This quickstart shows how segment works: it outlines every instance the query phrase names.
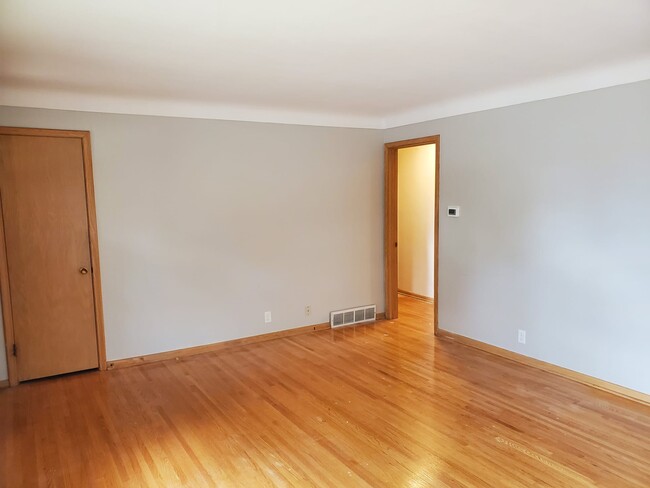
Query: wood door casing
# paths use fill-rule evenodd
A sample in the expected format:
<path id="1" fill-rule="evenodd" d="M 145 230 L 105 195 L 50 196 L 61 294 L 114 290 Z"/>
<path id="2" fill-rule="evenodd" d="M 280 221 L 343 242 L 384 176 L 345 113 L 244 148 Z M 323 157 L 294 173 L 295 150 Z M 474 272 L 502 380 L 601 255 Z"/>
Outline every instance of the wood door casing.
<path id="1" fill-rule="evenodd" d="M 435 194 L 434 251 L 434 330 L 437 335 L 438 328 L 438 273 L 440 202 L 440 134 L 419 138 L 385 143 L 384 148 L 385 191 L 384 206 L 384 263 L 385 313 L 387 319 L 398 319 L 398 149 L 431 144 L 436 144 L 435 181 Z"/>
<path id="2" fill-rule="evenodd" d="M 93 286 L 83 146 L 80 138 L 42 136 L 0 135 L 0 197 L 2 204 L 8 278 L 13 322 L 14 342 L 17 346 L 16 361 L 19 381 L 99 367 Z M 87 275 L 80 273 L 81 268 L 88 269 Z"/>

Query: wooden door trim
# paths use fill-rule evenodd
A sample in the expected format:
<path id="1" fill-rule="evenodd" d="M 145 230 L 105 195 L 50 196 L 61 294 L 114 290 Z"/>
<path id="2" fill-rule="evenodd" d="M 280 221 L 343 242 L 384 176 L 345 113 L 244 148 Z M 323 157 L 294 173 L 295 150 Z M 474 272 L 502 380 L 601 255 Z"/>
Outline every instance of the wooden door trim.
<path id="1" fill-rule="evenodd" d="M 384 234 L 385 264 L 384 272 L 385 282 L 385 313 L 387 319 L 396 319 L 398 315 L 397 299 L 398 294 L 397 267 L 397 235 L 398 175 L 397 154 L 399 149 L 431 144 L 436 144 L 435 181 L 434 264 L 434 332 L 438 335 L 438 269 L 440 204 L 439 200 L 440 186 L 440 135 L 434 135 L 425 137 L 392 142 L 384 144 L 385 166 Z"/>
<path id="2" fill-rule="evenodd" d="M 0 191 L 0 296 L 2 304 L 2 313 L 4 333 L 6 360 L 9 385 L 14 386 L 18 384 L 18 373 L 16 357 L 13 354 L 14 335 L 13 316 L 10 291 L 9 290 L 9 279 L 3 216 L 1 197 Z"/>
<path id="3" fill-rule="evenodd" d="M 91 150 L 90 131 L 7 127 L 0 127 L 0 135 L 35 136 L 45 137 L 76 138 L 81 140 L 82 147 L 88 226 L 92 272 L 92 278 L 99 370 L 106 370 L 106 354 L 101 283 L 99 252 Z M 15 339 L 6 247 L 1 197 L 0 194 L 0 296 L 2 303 L 2 311 L 9 383 L 12 387 L 18 384 L 18 368 L 16 358 L 13 354 L 13 344 Z"/>

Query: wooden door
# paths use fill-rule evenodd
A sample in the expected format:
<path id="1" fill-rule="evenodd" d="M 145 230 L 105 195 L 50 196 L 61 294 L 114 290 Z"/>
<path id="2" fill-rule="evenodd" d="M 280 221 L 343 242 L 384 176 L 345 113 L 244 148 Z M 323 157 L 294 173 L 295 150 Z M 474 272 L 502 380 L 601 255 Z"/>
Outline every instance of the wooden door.
<path id="1" fill-rule="evenodd" d="M 3 289 L 3 301 L 9 294 L 17 376 L 20 381 L 99 367 L 96 315 L 94 299 L 84 156 L 82 138 L 1 134 L 0 139 L 0 200 L 4 233 L 8 295 Z"/>

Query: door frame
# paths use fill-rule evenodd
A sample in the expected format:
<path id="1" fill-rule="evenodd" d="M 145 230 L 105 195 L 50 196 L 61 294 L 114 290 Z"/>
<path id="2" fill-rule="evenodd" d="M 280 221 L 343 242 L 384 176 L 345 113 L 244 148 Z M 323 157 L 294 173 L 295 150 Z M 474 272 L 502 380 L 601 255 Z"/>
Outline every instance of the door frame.
<path id="1" fill-rule="evenodd" d="M 384 231 L 385 267 L 384 272 L 385 284 L 385 311 L 387 319 L 396 319 L 398 315 L 398 231 L 397 227 L 398 221 L 398 149 L 432 144 L 436 145 L 435 177 L 434 234 L 434 333 L 438 335 L 438 267 L 439 227 L 440 214 L 439 210 L 440 168 L 440 134 L 425 137 L 385 143 L 384 148 L 384 162 L 385 174 Z"/>
<path id="2" fill-rule="evenodd" d="M 97 342 L 99 370 L 106 370 L 106 354 L 101 286 L 101 282 L 94 188 L 92 165 L 90 131 L 6 127 L 0 127 L 0 135 L 35 136 L 43 137 L 74 138 L 80 139 L 82 148 L 89 238 L 96 332 Z M 15 338 L 6 246 L 2 207 L 2 195 L 0 189 L 0 298 L 2 305 L 2 315 L 4 326 L 4 334 L 9 383 L 10 387 L 18 384 L 18 366 L 16 357 L 13 353 L 14 338 Z"/>

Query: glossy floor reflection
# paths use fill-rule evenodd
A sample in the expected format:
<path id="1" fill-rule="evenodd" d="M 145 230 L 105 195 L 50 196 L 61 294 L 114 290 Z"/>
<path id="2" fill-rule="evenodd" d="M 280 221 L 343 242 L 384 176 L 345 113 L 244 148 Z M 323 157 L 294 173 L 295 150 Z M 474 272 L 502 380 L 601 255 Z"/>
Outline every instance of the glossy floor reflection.
<path id="1" fill-rule="evenodd" d="M 51 486 L 194 486 L 306 486 L 513 487 L 650 486 L 650 409 L 591 388 L 454 343 L 433 338 L 432 305 L 401 296 L 399 321 L 314 333 L 232 348 L 179 361 L 168 361 L 102 373 L 94 372 L 29 383 L 0 391 L 0 486 L 16 487 Z"/>

